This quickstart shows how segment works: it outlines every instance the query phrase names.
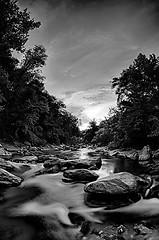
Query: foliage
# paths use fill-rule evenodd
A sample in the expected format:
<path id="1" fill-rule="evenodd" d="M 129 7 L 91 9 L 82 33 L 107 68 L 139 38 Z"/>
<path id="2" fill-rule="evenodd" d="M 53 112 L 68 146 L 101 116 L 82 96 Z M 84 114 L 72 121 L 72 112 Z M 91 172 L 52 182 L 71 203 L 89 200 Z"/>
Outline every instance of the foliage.
<path id="1" fill-rule="evenodd" d="M 124 133 L 124 137 L 126 142 L 130 145 L 137 146 L 143 145 L 147 143 L 153 145 L 154 138 L 158 134 L 159 105 L 159 58 L 152 54 L 148 58 L 144 55 L 140 53 L 133 63 L 130 67 L 122 72 L 120 78 L 114 78 L 112 84 L 113 87 L 116 87 L 116 92 L 118 97 L 117 103 L 121 113 L 121 127 Z"/>
<path id="2" fill-rule="evenodd" d="M 83 130 L 83 134 L 82 138 L 83 136 L 83 141 L 86 143 L 90 143 L 93 139 L 94 138 L 97 131 L 98 131 L 98 127 L 97 123 L 95 119 L 91 120 L 89 123 L 89 125 L 88 130 L 87 128 L 84 132 Z"/>
<path id="3" fill-rule="evenodd" d="M 44 83 L 45 78 L 41 74 L 41 68 L 45 65 L 47 57 L 45 48 L 41 45 L 39 46 L 35 46 L 31 49 L 25 49 L 25 43 L 27 42 L 29 35 L 29 31 L 41 26 L 39 22 L 35 22 L 30 16 L 26 9 L 22 11 L 19 8 L 16 1 L 12 0 L 0 0 L 1 17 L 0 34 L 0 130 L 0 138 L 1 138 L 13 141 L 19 141 L 23 142 L 27 141 L 33 144 L 45 144 L 46 142 L 53 143 L 66 143 L 70 142 L 72 138 L 79 135 L 78 122 L 76 118 L 66 111 L 65 105 L 59 100 L 52 96 L 45 90 Z M 19 51 L 23 54 L 23 58 L 19 63 L 18 59 L 14 58 L 12 54 L 13 51 Z"/>
<path id="4" fill-rule="evenodd" d="M 117 108 L 111 110 L 109 117 L 100 123 L 99 128 L 93 140 L 96 144 L 105 145 L 109 144 L 118 147 L 134 147 L 139 148 L 146 144 L 150 144 L 154 148 L 158 148 L 159 142 L 159 74 L 159 58 L 153 54 L 148 57 L 140 53 L 133 63 L 127 69 L 123 70 L 119 77 L 113 79 L 112 83 L 112 87 L 116 89 L 117 99 Z"/>

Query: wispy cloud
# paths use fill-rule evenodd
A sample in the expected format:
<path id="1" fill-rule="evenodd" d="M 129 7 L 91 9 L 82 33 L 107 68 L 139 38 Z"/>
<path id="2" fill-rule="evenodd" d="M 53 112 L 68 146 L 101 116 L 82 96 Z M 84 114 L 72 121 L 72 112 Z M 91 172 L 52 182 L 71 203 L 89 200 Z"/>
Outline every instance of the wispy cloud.
<path id="1" fill-rule="evenodd" d="M 45 85 L 49 93 L 63 99 L 70 111 L 83 120 L 85 126 L 91 118 L 102 119 L 107 113 L 110 106 L 115 106 L 116 97 L 114 93 L 111 89 L 110 81 L 115 77 L 119 76 L 120 72 L 131 64 L 140 52 L 147 54 L 155 53 L 159 55 L 158 41 L 159 43 L 159 27 L 158 23 L 159 17 L 159 0 L 77 0 L 20 0 L 20 5 L 24 7 L 28 7 L 33 17 L 38 20 L 42 21 L 42 26 L 39 31 L 34 31 L 30 36 L 29 44 L 35 44 L 42 43 L 47 47 L 48 60 L 43 72 L 47 79 Z"/>

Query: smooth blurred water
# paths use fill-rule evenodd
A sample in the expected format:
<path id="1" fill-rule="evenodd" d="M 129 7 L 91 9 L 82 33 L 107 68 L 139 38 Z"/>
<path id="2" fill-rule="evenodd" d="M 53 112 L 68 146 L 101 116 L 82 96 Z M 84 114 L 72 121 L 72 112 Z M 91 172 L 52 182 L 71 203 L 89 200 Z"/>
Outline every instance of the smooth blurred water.
<path id="1" fill-rule="evenodd" d="M 102 211 L 103 213 L 103 208 L 97 208 L 107 204 L 100 202 L 99 196 L 93 204 L 88 204 L 89 198 L 83 189 L 85 184 L 81 183 L 67 183 L 63 181 L 63 173 L 53 174 L 48 174 L 32 177 L 36 171 L 42 168 L 42 164 L 34 165 L 26 165 L 24 166 L 16 164 L 18 174 L 20 174 L 20 169 L 24 180 L 20 187 L 8 189 L 5 193 L 5 200 L 0 207 L 0 221 L 3 223 L 0 227 L 0 234 L 4 232 L 8 234 L 8 230 L 12 232 L 11 228 L 16 229 L 15 231 L 22 231 L 21 237 L 14 238 L 12 237 L 5 237 L 4 240 L 31 240 L 32 232 L 32 228 L 35 224 L 31 217 L 36 217 L 37 225 L 39 224 L 37 217 L 47 217 L 47 219 L 53 218 L 53 220 L 68 225 L 84 220 L 89 220 L 97 222 L 103 220 Z M 118 159 L 102 159 L 102 168 L 96 171 L 100 178 L 107 176 L 116 172 L 126 171 L 136 173 L 139 171 L 138 165 L 133 161 L 129 161 Z M 67 151 L 66 155 L 76 159 L 80 159 L 93 158 L 88 155 L 90 149 L 85 148 L 75 151 Z M 26 231 L 30 232 L 27 238 L 24 237 L 24 232 Z M 19 225 L 21 230 L 18 230 L 17 224 Z M 45 240 L 55 239 L 53 238 L 49 238 Z M 44 237 L 39 239 L 45 239 Z M 64 238 L 60 240 L 66 239 Z"/>

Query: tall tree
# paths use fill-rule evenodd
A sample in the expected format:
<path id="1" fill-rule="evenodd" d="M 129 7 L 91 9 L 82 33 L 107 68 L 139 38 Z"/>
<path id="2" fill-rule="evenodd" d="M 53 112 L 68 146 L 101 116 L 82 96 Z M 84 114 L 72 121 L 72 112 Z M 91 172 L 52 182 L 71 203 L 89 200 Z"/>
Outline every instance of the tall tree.
<path id="1" fill-rule="evenodd" d="M 112 87 L 116 89 L 116 94 L 118 95 L 117 104 L 122 116 L 121 121 L 121 127 L 125 134 L 125 138 L 127 142 L 129 141 L 131 145 L 145 144 L 153 141 L 153 137 L 159 136 L 159 124 L 158 126 L 159 118 L 159 58 L 153 54 L 148 57 L 140 53 L 131 66 L 122 72 L 119 78 L 114 78 L 112 82 Z"/>
<path id="2" fill-rule="evenodd" d="M 42 46 L 35 46 L 31 49 L 25 50 L 25 44 L 28 39 L 30 31 L 40 26 L 40 22 L 35 22 L 30 16 L 26 9 L 22 11 L 18 6 L 16 0 L 0 0 L 0 10 L 1 8 L 0 17 L 1 21 L 0 28 L 0 137 L 11 140 L 28 141 L 33 144 L 39 144 L 47 142 L 54 143 L 60 143 L 70 141 L 70 139 L 78 134 L 78 127 L 76 118 L 67 112 L 63 103 L 52 96 L 45 90 L 44 83 L 44 78 L 41 74 L 41 68 L 45 65 L 47 57 L 45 48 Z M 23 56 L 23 60 L 19 62 L 19 60 L 13 57 L 13 51 L 21 52 Z"/>

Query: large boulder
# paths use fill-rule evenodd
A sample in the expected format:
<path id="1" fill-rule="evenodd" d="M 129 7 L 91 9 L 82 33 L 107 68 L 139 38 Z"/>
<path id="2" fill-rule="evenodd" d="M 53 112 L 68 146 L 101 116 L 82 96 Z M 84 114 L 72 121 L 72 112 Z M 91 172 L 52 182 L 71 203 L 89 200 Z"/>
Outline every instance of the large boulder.
<path id="1" fill-rule="evenodd" d="M 152 163 L 152 152 L 149 145 L 146 146 L 145 145 L 139 154 L 139 164 L 144 165 L 149 164 L 147 163 Z"/>
<path id="2" fill-rule="evenodd" d="M 22 180 L 22 179 L 16 176 L 1 168 L 0 169 L 0 187 L 8 187 L 17 186 L 21 184 Z"/>
<path id="3" fill-rule="evenodd" d="M 98 176 L 99 177 L 95 172 L 85 169 L 77 169 L 73 170 L 66 170 L 63 174 L 63 175 L 65 178 L 69 178 L 75 181 L 87 181 L 89 182 L 97 180 Z"/>
<path id="4" fill-rule="evenodd" d="M 93 182 L 89 183 L 84 187 L 84 191 L 88 193 L 100 193 L 109 195 L 120 194 L 127 194 L 138 191 L 139 183 L 143 183 L 145 181 L 140 178 L 131 174 L 132 173 L 125 172 L 121 172 L 119 173 L 113 174 L 109 176 L 105 177 Z"/>
<path id="5" fill-rule="evenodd" d="M 86 169 L 97 170 L 101 167 L 102 163 L 100 156 L 99 158 L 95 159 L 84 159 L 68 160 L 60 160 L 60 165 L 62 170 L 65 169 L 63 170 L 70 169 Z"/>

